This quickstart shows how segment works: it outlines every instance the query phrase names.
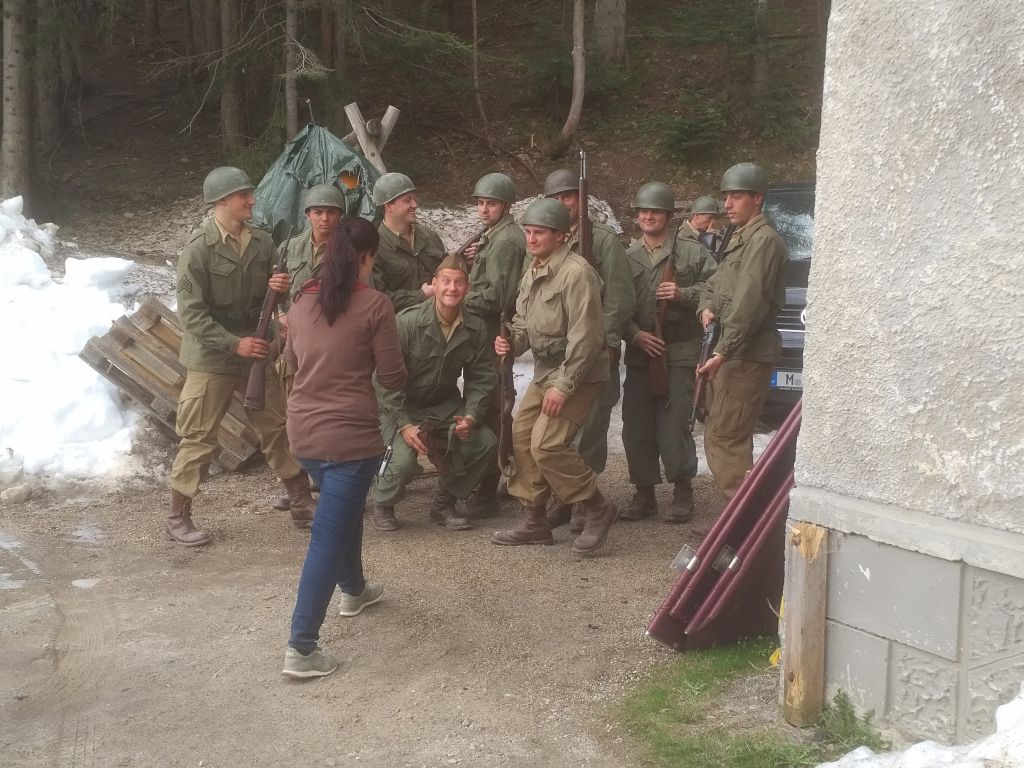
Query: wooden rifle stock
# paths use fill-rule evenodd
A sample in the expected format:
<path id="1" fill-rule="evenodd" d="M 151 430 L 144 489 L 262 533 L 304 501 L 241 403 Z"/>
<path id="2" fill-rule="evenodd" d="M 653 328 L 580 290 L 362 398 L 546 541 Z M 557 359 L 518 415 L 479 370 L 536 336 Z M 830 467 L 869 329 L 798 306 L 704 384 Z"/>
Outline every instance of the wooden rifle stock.
<path id="1" fill-rule="evenodd" d="M 499 362 L 499 378 L 501 402 L 499 443 L 498 448 L 498 459 L 499 467 L 506 476 L 510 474 L 512 467 L 513 448 L 512 443 L 512 414 L 516 397 L 513 375 L 514 367 L 514 357 L 511 349 Z M 512 344 L 511 326 L 507 314 L 503 312 L 500 316 L 500 322 L 499 331 L 502 338 Z"/>
<path id="2" fill-rule="evenodd" d="M 253 361 L 248 378 L 244 401 L 245 407 L 257 410 L 265 408 L 265 382 L 268 359 L 257 359 Z M 280 296 L 277 292 L 268 287 L 262 307 L 255 335 L 259 339 L 266 340 L 269 334 L 270 324 Z M 279 244 L 278 259 L 274 269 L 275 274 L 287 271 L 287 246 L 294 231 L 294 225 L 289 230 L 287 237 Z"/>
<path id="3" fill-rule="evenodd" d="M 485 227 L 466 240 L 452 255 L 464 258 L 466 250 L 472 245 L 480 240 L 490 227 Z"/>
<path id="4" fill-rule="evenodd" d="M 711 321 L 705 330 L 702 340 L 699 359 L 697 367 L 703 366 L 712 356 L 714 347 L 718 339 L 719 326 L 718 321 Z M 689 421 L 689 428 L 692 433 L 703 405 L 704 394 L 706 379 L 706 375 L 698 375 L 695 383 L 693 404 Z"/>
<path id="5" fill-rule="evenodd" d="M 578 229 L 579 247 L 579 255 L 589 264 L 594 267 L 592 228 L 589 216 L 589 187 L 587 179 L 586 152 L 581 148 L 579 152 L 580 173 L 578 185 L 579 211 Z"/>
<path id="6" fill-rule="evenodd" d="M 669 395 L 669 376 L 667 360 L 667 344 L 665 349 L 658 357 L 650 359 L 648 376 L 649 390 L 652 395 L 664 397 Z M 664 343 L 664 324 L 668 309 L 669 300 L 657 300 L 657 307 L 655 319 L 654 335 Z M 666 259 L 666 263 L 659 284 L 666 282 L 673 282 L 675 278 L 674 250 Z"/>

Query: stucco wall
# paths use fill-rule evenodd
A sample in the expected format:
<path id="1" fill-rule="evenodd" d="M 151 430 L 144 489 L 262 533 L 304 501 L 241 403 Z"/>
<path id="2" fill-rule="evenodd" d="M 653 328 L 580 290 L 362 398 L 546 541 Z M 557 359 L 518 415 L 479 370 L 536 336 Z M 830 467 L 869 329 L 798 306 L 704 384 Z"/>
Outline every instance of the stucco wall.
<path id="1" fill-rule="evenodd" d="M 817 177 L 816 239 L 810 278 L 804 412 L 797 462 L 797 486 L 815 488 L 987 526 L 1024 532 L 1024 50 L 1024 3 L 989 0 L 834 0 L 829 26 L 824 105 Z"/>

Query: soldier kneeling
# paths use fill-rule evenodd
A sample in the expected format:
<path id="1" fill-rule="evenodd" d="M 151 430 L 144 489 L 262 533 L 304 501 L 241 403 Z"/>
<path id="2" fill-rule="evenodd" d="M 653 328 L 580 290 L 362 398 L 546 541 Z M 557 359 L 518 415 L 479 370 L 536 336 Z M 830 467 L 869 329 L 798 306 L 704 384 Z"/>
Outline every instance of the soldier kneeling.
<path id="1" fill-rule="evenodd" d="M 391 461 L 371 493 L 374 524 L 380 530 L 396 530 L 395 504 L 403 497 L 407 483 L 416 471 L 418 453 L 427 455 L 439 471 L 439 488 L 431 504 L 430 519 L 452 530 L 468 530 L 472 525 L 456 512 L 456 500 L 465 500 L 496 461 L 497 440 L 493 432 L 483 423 L 497 378 L 490 333 L 484 320 L 470 312 L 463 312 L 463 301 L 468 291 L 468 267 L 464 259 L 449 255 L 440 264 L 432 282 L 434 293 L 430 299 L 400 312 L 397 318 L 400 346 L 410 376 L 404 392 L 377 388 L 384 439 L 394 442 Z M 463 390 L 460 395 L 458 378 L 463 377 Z"/>

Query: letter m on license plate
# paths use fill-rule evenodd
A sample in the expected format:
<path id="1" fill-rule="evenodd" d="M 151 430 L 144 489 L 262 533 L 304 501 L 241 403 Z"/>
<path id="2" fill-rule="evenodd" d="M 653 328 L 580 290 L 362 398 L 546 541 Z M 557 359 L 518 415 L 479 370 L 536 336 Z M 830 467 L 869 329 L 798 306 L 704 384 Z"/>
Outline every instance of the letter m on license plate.
<path id="1" fill-rule="evenodd" d="M 802 390 L 802 371 L 793 371 L 777 370 L 772 373 L 770 383 L 770 387 L 775 389 L 794 390 Z"/>

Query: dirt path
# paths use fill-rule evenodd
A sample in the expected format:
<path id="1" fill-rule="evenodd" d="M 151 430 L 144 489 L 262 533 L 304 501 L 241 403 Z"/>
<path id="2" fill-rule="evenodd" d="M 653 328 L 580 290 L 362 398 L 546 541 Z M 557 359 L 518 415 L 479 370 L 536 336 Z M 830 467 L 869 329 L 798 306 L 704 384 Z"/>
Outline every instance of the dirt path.
<path id="1" fill-rule="evenodd" d="M 200 766 L 352 765 L 617 766 L 635 764 L 613 722 L 613 709 L 626 683 L 672 653 L 645 637 L 642 629 L 672 579 L 668 567 L 686 531 L 654 520 L 616 526 L 604 556 L 586 561 L 571 555 L 567 529 L 558 530 L 554 547 L 499 549 L 487 542 L 489 531 L 514 519 L 514 506 L 506 502 L 500 519 L 463 534 L 448 533 L 425 520 L 431 481 L 421 479 L 399 513 L 405 527 L 395 535 L 368 529 L 364 548 L 369 577 L 386 584 L 386 600 L 352 620 L 329 613 L 321 642 L 343 659 L 339 672 L 322 680 L 296 684 L 278 675 L 307 536 L 267 506 L 276 489 L 267 469 L 213 478 L 197 501 L 197 517 L 214 536 L 214 545 L 193 552 L 173 545 L 156 535 L 167 492 L 161 488 L 73 502 L 50 497 L 4 510 L 0 531 L 0 763 L 21 766 Z M 623 459 L 617 454 L 601 483 L 620 505 L 629 499 Z M 707 476 L 698 477 L 698 501 L 705 509 L 720 504 Z"/>

